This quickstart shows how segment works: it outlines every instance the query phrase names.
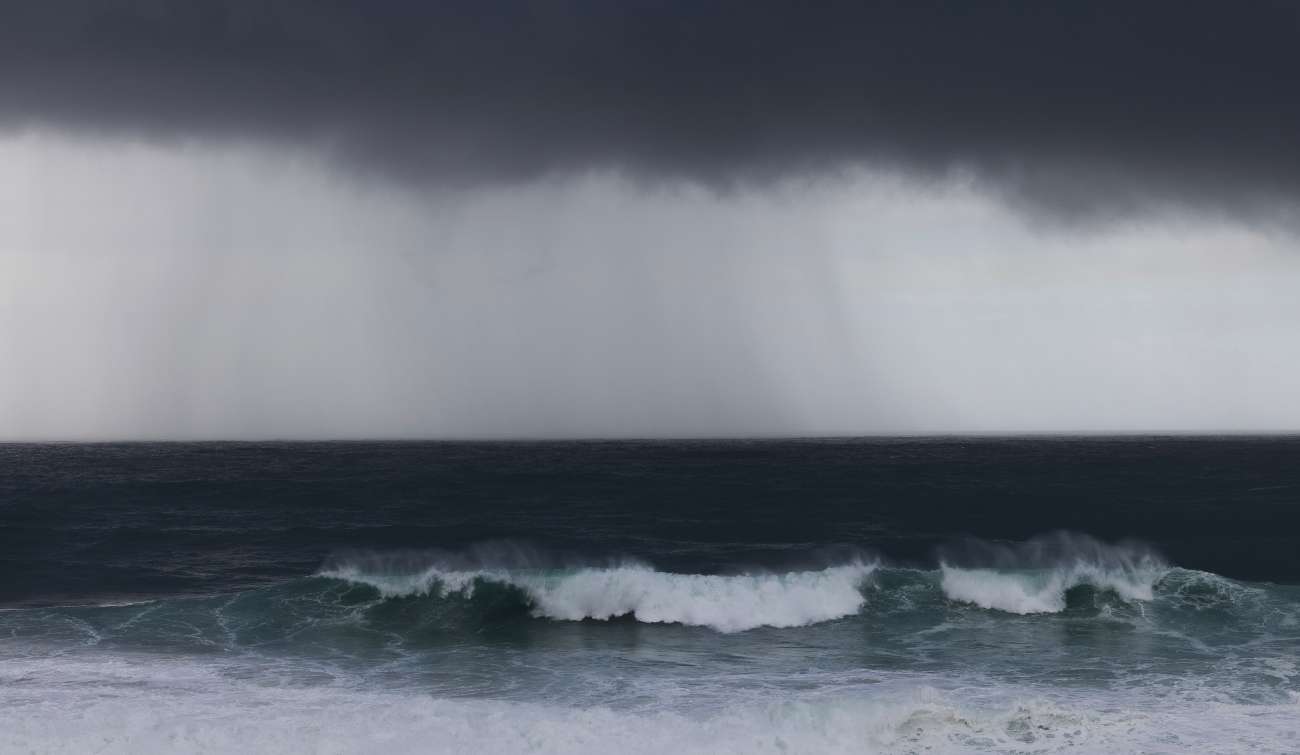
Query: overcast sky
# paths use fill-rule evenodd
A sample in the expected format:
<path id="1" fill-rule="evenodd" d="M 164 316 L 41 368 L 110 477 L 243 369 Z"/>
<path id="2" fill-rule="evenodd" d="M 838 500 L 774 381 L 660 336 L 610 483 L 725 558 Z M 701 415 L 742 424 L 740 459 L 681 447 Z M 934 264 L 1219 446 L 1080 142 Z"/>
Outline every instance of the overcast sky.
<path id="1" fill-rule="evenodd" d="M 1300 430 L 1300 7 L 1290 2 L 887 3 L 661 2 L 152 2 L 48 0 L 8 5 L 0 29 L 0 438 L 529 437 L 1123 431 Z"/>

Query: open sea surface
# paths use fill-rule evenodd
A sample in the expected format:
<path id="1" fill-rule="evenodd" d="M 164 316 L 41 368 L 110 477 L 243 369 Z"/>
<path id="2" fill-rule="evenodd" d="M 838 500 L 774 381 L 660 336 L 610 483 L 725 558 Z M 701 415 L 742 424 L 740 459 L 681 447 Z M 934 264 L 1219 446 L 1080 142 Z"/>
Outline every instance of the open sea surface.
<path id="1" fill-rule="evenodd" d="M 625 442 L 0 444 L 0 752 L 768 753 L 915 752 L 1300 752 L 1300 438 L 1130 437 Z"/>

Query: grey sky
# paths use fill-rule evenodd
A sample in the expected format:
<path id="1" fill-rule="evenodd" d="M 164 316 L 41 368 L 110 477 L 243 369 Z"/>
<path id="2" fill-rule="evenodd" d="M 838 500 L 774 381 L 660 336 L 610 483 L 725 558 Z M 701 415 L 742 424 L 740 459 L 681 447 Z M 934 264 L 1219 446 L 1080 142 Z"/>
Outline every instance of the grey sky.
<path id="1" fill-rule="evenodd" d="M 1138 214 L 1166 202 L 1295 222 L 1300 185 L 1300 5 L 1284 0 L 1226 3 L 1207 0 L 1010 0 L 986 4 L 928 0 L 798 3 L 764 0 L 592 0 L 528 1 L 212 0 L 22 0 L 7 4 L 0 30 L 0 127 L 49 126 L 182 144 L 195 139 L 311 145 L 353 170 L 425 184 L 509 183 L 550 174 L 612 169 L 641 178 L 688 178 L 719 187 L 837 171 L 863 161 L 928 175 L 969 172 L 1022 206 L 1070 221 Z"/>
<path id="2" fill-rule="evenodd" d="M 1121 431 L 1300 430 L 1300 143 L 1300 6 L 1289 2 L 868 2 L 482 2 L 45 0 L 6 4 L 0 44 L 0 438 L 485 437 Z"/>

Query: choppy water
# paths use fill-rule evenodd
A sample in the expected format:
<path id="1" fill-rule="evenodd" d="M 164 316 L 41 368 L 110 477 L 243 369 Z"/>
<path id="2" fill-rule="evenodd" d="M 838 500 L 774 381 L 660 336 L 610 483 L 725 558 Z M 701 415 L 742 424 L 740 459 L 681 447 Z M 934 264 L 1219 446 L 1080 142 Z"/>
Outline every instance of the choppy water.
<path id="1" fill-rule="evenodd" d="M 1300 738 L 1300 439 L 1147 438 L 538 444 L 177 444 L 0 446 L 0 751 L 436 752 L 1297 752 Z"/>

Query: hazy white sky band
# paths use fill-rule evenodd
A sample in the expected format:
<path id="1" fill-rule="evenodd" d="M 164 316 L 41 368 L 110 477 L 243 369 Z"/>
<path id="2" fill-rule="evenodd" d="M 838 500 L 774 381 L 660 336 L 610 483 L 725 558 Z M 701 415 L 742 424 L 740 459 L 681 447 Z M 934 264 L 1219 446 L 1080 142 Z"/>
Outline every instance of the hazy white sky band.
<path id="1" fill-rule="evenodd" d="M 720 194 L 690 185 L 644 185 L 612 175 L 585 175 L 474 191 L 418 191 L 335 172 L 325 160 L 246 147 L 80 141 L 54 133 L 0 134 L 0 439 L 681 436 L 912 433 L 1300 430 L 1300 242 L 1284 231 L 1169 211 L 1116 224 L 1073 229 L 1036 225 L 969 180 L 922 182 L 866 168 L 837 177 Z"/>

